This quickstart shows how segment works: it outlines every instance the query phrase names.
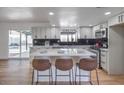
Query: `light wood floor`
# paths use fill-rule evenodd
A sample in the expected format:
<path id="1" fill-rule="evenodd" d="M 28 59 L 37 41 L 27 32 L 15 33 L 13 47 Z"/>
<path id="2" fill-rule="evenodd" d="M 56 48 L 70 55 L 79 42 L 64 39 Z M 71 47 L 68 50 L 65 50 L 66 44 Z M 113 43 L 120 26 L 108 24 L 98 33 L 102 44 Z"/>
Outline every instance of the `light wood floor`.
<path id="1" fill-rule="evenodd" d="M 11 60 L 7 61 L 0 61 L 0 85 L 30 85 L 31 83 L 32 70 L 31 65 L 28 60 Z M 112 76 L 106 75 L 108 74 L 101 70 L 98 70 L 99 75 L 100 85 L 121 85 L 119 84 L 123 85 L 124 83 L 124 75 Z M 95 70 L 94 72 L 93 70 L 92 75 L 92 79 L 94 82 L 95 85 L 96 83 Z M 66 84 L 65 82 L 61 82 L 58 84 Z M 48 84 L 44 82 L 45 83 L 39 83 L 42 84 Z M 89 83 L 85 83 L 85 82 L 82 84 L 87 84 Z"/>

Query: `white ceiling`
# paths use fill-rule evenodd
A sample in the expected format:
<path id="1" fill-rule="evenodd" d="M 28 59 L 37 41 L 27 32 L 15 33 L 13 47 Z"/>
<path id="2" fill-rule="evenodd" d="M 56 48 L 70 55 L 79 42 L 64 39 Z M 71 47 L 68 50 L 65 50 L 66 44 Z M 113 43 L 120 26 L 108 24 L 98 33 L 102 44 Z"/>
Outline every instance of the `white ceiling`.
<path id="1" fill-rule="evenodd" d="M 57 26 L 67 26 L 77 24 L 81 26 L 89 26 L 91 23 L 91 25 L 95 25 L 104 21 L 105 21 L 112 16 L 117 14 L 123 11 L 124 11 L 124 7 L 103 7 L 99 8 L 93 7 L 61 7 L 29 7 L 1 7 L 0 10 L 0 22 L 47 22 L 51 24 L 51 25 L 54 24 Z M 107 12 L 109 11 L 112 13 L 109 15 L 104 15 L 105 12 Z M 49 15 L 49 12 L 53 12 L 56 13 L 52 16 Z"/>

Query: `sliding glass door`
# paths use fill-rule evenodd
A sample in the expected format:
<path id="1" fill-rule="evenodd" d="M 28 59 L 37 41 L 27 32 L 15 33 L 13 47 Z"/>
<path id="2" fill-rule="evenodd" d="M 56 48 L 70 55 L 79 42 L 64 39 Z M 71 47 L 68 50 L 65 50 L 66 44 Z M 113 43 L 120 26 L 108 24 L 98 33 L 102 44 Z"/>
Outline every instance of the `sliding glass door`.
<path id="1" fill-rule="evenodd" d="M 9 58 L 29 58 L 29 49 L 32 45 L 32 41 L 31 32 L 30 30 L 10 30 L 9 33 Z"/>

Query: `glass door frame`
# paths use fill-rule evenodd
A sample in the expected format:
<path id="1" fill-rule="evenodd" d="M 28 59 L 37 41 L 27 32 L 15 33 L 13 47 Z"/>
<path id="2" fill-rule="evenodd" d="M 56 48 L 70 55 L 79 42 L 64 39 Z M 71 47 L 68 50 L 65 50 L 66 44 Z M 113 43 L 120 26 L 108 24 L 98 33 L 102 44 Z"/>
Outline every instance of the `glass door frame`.
<path id="1" fill-rule="evenodd" d="M 29 58 L 29 56 L 28 57 L 22 57 L 22 34 L 23 34 L 24 30 L 14 30 L 15 31 L 19 32 L 19 34 L 20 36 L 19 36 L 19 56 L 15 57 L 10 56 L 10 48 L 8 52 L 10 60 L 12 58 L 13 59 L 14 58 L 14 59 L 20 59 L 20 58 Z M 26 51 L 28 51 L 28 41 L 27 40 L 28 40 L 28 35 L 26 34 L 25 35 L 26 35 L 25 38 L 26 41 L 25 42 L 26 44 L 25 45 L 26 48 L 25 49 L 26 49 Z M 13 30 L 9 30 L 9 33 L 10 33 L 10 31 L 13 31 Z M 9 42 L 11 41 L 9 40 Z M 31 33 L 31 30 L 30 30 Z M 26 32 L 26 30 L 25 31 Z M 10 39 L 10 37 L 9 38 Z M 8 45 L 9 46 L 9 45 Z M 9 48 L 9 47 L 8 48 Z"/>

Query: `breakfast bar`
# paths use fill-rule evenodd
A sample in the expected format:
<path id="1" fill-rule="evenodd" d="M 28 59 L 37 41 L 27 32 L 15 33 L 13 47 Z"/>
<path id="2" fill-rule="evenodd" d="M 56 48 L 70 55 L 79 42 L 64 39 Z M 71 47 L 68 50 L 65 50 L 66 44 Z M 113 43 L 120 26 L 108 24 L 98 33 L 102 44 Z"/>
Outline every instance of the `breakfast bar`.
<path id="1" fill-rule="evenodd" d="M 45 57 L 47 57 L 50 61 L 52 65 L 53 73 L 53 79 L 55 76 L 55 71 L 54 73 L 55 67 L 55 62 L 57 58 L 65 58 L 69 57 L 72 58 L 74 66 L 73 65 L 73 70 L 75 70 L 76 64 L 77 63 L 78 63 L 80 58 L 90 58 L 94 57 L 92 58 L 97 58 L 97 55 L 94 53 L 90 51 L 88 50 L 90 49 L 76 48 L 53 48 L 55 49 L 51 48 L 47 49 L 49 48 L 41 48 L 37 49 L 34 49 L 36 50 L 30 53 L 30 57 L 31 63 L 33 59 L 39 59 Z M 85 71 L 82 71 L 83 74 L 88 75 L 89 75 L 89 72 Z M 42 81 L 47 81 L 47 79 L 40 78 L 39 80 Z M 61 71 L 60 70 L 60 74 L 66 74 L 65 72 Z M 86 81 L 90 78 L 84 78 L 83 77 L 84 81 Z M 60 78 L 59 82 L 60 81 L 64 81 L 63 78 Z M 34 78 L 35 82 L 37 77 L 36 75 L 36 71 L 35 74 L 35 80 Z M 44 74 L 42 73 L 46 74 L 45 70 L 44 72 L 41 73 Z M 68 80 L 68 78 L 64 78 L 67 80 Z"/>

